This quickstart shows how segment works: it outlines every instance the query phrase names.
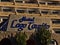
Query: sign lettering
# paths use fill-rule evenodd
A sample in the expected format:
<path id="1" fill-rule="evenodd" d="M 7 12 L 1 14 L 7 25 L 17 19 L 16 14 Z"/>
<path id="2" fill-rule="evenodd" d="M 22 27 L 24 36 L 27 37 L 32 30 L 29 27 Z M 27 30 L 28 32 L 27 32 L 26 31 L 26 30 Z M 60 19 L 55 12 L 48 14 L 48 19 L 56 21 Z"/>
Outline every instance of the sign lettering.
<path id="1" fill-rule="evenodd" d="M 14 25 L 14 22 L 17 22 L 17 20 L 13 20 L 10 27 L 13 28 L 18 28 L 18 32 L 20 30 L 22 30 L 27 27 L 29 31 L 30 30 L 40 28 L 41 28 L 42 25 L 41 24 L 34 24 L 34 16 L 33 18 L 29 18 L 23 17 L 19 19 L 19 23 L 18 23 Z M 28 24 L 22 24 L 22 22 L 25 22 L 23 21 L 28 21 Z M 42 24 L 45 25 L 47 28 L 47 25 L 49 29 L 49 25 L 45 24 Z"/>

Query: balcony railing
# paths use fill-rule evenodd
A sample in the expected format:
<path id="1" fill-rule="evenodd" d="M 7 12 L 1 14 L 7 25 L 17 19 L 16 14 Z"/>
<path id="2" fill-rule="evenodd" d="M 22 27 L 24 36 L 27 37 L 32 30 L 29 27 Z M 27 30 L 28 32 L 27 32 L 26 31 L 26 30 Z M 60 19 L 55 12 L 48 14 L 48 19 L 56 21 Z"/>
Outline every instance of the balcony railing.
<path id="1" fill-rule="evenodd" d="M 14 3 L 12 2 L 0 2 L 0 5 L 12 5 Z"/>
<path id="2" fill-rule="evenodd" d="M 12 12 L 0 12 L 0 16 L 9 16 L 10 14 L 14 15 L 16 13 Z"/>
<path id="3" fill-rule="evenodd" d="M 53 27 L 60 27 L 60 24 L 52 24 Z"/>
<path id="4" fill-rule="evenodd" d="M 27 3 L 29 4 L 25 3 L 15 3 L 15 6 L 23 6 L 21 7 L 25 6 L 26 8 L 26 6 L 31 7 L 38 7 L 38 5 L 36 4 L 31 4 Z"/>
<path id="5" fill-rule="evenodd" d="M 52 9 L 59 10 L 60 9 L 60 5 L 59 7 L 60 3 L 60 2 L 58 3 L 59 5 L 48 5 L 52 2 L 37 2 L 31 3 L 33 2 L 27 2 L 22 1 L 18 2 L 0 2 L 0 6 L 4 6 L 17 7 L 24 7 L 31 8 L 35 8 L 48 9 Z M 53 3 L 55 4 L 55 2 Z M 56 4 L 57 4 L 57 3 L 56 2 Z M 39 5 L 39 6 L 38 7 L 38 5 Z"/>

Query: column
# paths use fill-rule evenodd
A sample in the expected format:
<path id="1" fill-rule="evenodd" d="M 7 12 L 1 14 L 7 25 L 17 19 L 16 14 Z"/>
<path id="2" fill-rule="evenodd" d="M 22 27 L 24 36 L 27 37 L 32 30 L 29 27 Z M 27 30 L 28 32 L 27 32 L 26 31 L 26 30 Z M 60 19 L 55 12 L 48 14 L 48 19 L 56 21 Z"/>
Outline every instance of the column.
<path id="1" fill-rule="evenodd" d="M 22 2 L 25 3 L 25 1 Z"/>
<path id="2" fill-rule="evenodd" d="M 44 3 L 47 5 L 47 2 Z"/>
<path id="3" fill-rule="evenodd" d="M 3 18 L 1 18 L 0 21 L 1 24 L 3 22 Z"/>
<path id="4" fill-rule="evenodd" d="M 15 5 L 15 0 L 13 0 L 13 4 Z"/>

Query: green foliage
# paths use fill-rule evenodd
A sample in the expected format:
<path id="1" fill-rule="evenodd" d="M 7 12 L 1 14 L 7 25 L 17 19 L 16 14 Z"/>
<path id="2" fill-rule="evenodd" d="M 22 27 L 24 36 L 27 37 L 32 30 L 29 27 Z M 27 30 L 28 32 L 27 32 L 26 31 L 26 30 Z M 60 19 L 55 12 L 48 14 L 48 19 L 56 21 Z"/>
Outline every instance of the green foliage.
<path id="1" fill-rule="evenodd" d="M 37 43 L 37 45 L 49 45 L 49 43 L 51 40 L 51 34 L 48 29 L 47 31 L 43 26 L 42 28 L 38 29 L 39 30 L 34 33 L 36 33 L 34 38 Z"/>
<path id="2" fill-rule="evenodd" d="M 18 45 L 26 45 L 26 37 L 27 37 L 25 33 L 20 32 L 19 34 L 16 34 L 16 38 L 17 42 Z"/>

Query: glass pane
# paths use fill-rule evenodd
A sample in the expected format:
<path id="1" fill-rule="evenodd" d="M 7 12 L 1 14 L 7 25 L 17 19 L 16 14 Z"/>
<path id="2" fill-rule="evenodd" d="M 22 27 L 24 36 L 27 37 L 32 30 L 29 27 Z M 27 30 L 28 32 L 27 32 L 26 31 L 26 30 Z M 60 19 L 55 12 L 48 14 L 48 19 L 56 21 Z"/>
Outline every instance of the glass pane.
<path id="1" fill-rule="evenodd" d="M 9 11 L 13 11 L 10 9 L 3 9 L 3 11 L 8 12 Z"/>
<path id="2" fill-rule="evenodd" d="M 60 19 L 55 19 L 57 20 L 52 20 L 52 23 L 56 24 L 60 24 Z"/>
<path id="3" fill-rule="evenodd" d="M 25 3 L 33 3 L 31 4 L 36 3 L 38 2 L 35 0 L 34 1 L 32 0 L 28 1 L 25 1 Z"/>
<path id="4" fill-rule="evenodd" d="M 1 2 L 10 2 L 12 0 L 1 0 Z"/>
<path id="5" fill-rule="evenodd" d="M 53 29 L 55 32 L 56 33 L 60 34 L 60 29 Z"/>
<path id="6" fill-rule="evenodd" d="M 39 2 L 39 4 L 45 4 L 45 2 Z"/>
<path id="7" fill-rule="evenodd" d="M 3 11 L 7 12 L 11 12 L 12 10 L 12 8 L 8 7 L 3 7 Z"/>
<path id="8" fill-rule="evenodd" d="M 24 13 L 26 11 L 23 9 L 17 9 L 17 12 L 20 13 Z"/>
<path id="9" fill-rule="evenodd" d="M 22 1 L 16 1 L 14 2 L 23 3 L 23 1 Z"/>
<path id="10" fill-rule="evenodd" d="M 46 10 L 40 12 L 43 14 L 48 14 L 48 11 L 44 11 Z"/>
<path id="11" fill-rule="evenodd" d="M 52 11 L 52 14 L 60 14 L 60 11 Z"/>
<path id="12" fill-rule="evenodd" d="M 57 1 L 50 1 L 52 2 L 47 2 L 49 6 L 50 5 L 60 5 L 60 3 Z"/>

